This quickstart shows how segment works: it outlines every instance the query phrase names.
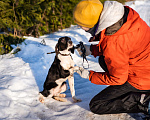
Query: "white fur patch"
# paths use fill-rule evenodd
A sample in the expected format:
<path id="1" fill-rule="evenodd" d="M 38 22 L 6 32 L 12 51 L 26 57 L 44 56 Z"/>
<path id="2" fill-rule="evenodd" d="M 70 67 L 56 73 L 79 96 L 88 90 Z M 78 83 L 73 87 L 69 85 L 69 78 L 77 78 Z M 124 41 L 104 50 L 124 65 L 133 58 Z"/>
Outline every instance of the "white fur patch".
<path id="1" fill-rule="evenodd" d="M 70 55 L 66 56 L 64 56 L 60 54 L 58 54 L 58 58 L 61 62 L 60 63 L 64 70 L 68 70 L 72 67 L 74 67 L 74 62 L 71 57 Z M 64 52 L 63 54 L 65 54 Z"/>

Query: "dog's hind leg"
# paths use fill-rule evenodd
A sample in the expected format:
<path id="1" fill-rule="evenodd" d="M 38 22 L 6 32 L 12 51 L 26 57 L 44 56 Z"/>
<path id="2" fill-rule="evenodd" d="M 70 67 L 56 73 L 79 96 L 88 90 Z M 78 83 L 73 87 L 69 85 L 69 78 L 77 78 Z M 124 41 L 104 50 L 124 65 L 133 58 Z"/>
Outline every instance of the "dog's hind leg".
<path id="1" fill-rule="evenodd" d="M 67 99 L 56 96 L 53 97 L 53 98 L 58 101 L 65 102 L 67 102 Z"/>
<path id="2" fill-rule="evenodd" d="M 64 98 L 65 96 L 66 98 L 66 94 L 63 93 L 64 92 L 67 90 L 67 86 L 66 82 L 63 82 L 60 89 L 61 89 L 59 96 L 60 97 Z M 61 94 L 62 92 L 63 94 Z"/>
<path id="3" fill-rule="evenodd" d="M 67 90 L 67 85 L 66 82 L 63 82 L 60 87 L 57 88 L 57 90 L 55 89 L 55 91 L 54 91 L 55 93 L 54 93 L 54 96 L 61 97 L 63 98 L 66 97 L 66 94 L 63 93 L 64 92 Z M 63 94 L 62 93 L 63 93 Z"/>
<path id="4" fill-rule="evenodd" d="M 45 89 L 39 93 L 39 101 L 42 103 L 44 103 L 46 98 L 49 97 L 51 98 L 53 95 L 54 94 L 50 94 L 50 90 L 47 90 Z"/>
<path id="5" fill-rule="evenodd" d="M 66 91 L 67 90 L 67 86 L 66 82 L 63 82 L 60 87 L 58 86 L 57 88 L 53 89 L 53 94 L 54 94 L 53 98 L 58 101 L 65 102 L 68 100 L 63 97 L 66 97 L 66 94 L 60 94 Z"/>
<path id="6" fill-rule="evenodd" d="M 59 97 L 64 98 L 66 97 L 66 94 L 59 94 L 58 98 Z"/>

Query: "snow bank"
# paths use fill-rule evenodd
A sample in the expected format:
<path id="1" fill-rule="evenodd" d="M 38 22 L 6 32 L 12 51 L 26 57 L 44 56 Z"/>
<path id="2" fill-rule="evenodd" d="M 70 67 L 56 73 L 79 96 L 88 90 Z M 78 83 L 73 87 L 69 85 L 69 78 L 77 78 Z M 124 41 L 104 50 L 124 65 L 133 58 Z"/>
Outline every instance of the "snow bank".
<path id="1" fill-rule="evenodd" d="M 150 1 L 148 0 L 135 0 L 137 1 L 126 2 L 126 5 L 130 6 L 132 8 L 137 11 L 142 19 L 150 26 Z"/>

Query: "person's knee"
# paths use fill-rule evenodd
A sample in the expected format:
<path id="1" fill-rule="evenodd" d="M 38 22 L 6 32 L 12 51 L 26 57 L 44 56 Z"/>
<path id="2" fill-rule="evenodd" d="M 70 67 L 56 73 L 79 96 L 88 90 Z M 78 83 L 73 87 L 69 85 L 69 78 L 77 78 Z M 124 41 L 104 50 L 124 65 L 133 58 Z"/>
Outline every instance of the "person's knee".
<path id="1" fill-rule="evenodd" d="M 89 107 L 91 111 L 92 112 L 96 114 L 104 114 L 100 112 L 102 112 L 101 108 L 102 110 L 102 105 L 98 103 L 91 101 L 89 105 Z"/>
<path id="2" fill-rule="evenodd" d="M 91 111 L 92 112 L 96 114 L 97 109 L 96 111 L 96 105 L 94 105 L 91 103 L 90 102 L 89 107 Z"/>

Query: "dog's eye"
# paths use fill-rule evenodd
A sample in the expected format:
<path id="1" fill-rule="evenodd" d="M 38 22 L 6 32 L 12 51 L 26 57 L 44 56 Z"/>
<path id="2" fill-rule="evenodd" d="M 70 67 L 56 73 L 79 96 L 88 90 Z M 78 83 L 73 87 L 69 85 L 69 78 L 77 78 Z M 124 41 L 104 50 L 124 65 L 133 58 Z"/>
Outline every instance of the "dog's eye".
<path id="1" fill-rule="evenodd" d="M 70 40 L 67 42 L 70 44 L 72 44 L 72 41 Z"/>

